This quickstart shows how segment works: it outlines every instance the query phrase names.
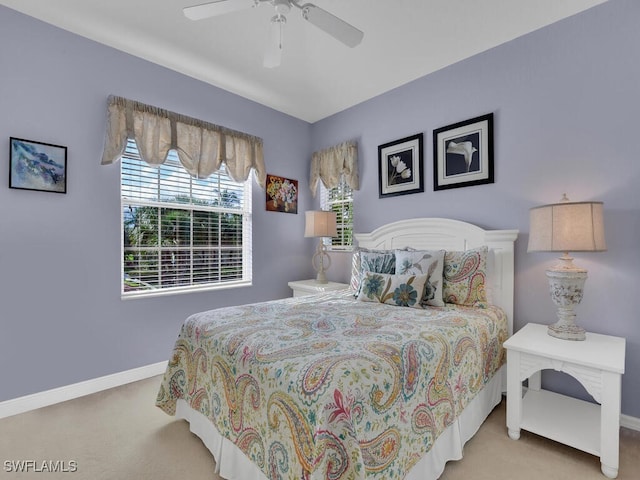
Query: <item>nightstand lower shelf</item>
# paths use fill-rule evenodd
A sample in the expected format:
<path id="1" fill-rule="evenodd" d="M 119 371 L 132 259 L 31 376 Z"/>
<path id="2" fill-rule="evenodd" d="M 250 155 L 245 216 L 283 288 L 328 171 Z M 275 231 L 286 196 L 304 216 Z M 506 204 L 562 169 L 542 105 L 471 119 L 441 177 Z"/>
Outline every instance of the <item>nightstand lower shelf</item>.
<path id="1" fill-rule="evenodd" d="M 552 392 L 543 390 L 527 390 L 523 398 L 521 428 L 528 431 L 584 451 L 600 457 L 600 405 L 572 398 Z"/>

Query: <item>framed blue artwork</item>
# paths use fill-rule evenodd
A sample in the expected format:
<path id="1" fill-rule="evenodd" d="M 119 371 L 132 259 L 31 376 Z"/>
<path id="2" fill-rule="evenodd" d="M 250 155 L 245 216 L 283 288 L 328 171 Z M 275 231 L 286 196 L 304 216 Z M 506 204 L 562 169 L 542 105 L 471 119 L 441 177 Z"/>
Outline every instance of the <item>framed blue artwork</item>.
<path id="1" fill-rule="evenodd" d="M 67 147 L 34 141 L 10 137 L 10 165 L 9 188 L 43 191 L 58 193 L 66 193 L 67 183 Z"/>

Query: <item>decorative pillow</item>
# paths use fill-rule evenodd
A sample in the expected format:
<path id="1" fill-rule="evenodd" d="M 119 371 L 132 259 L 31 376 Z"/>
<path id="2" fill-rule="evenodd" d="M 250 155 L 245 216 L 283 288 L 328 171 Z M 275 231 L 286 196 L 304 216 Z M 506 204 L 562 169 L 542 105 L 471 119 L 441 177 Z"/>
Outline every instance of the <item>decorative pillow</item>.
<path id="1" fill-rule="evenodd" d="M 361 254 L 361 272 L 367 271 L 379 273 L 395 274 L 395 251 L 377 252 L 367 252 L 363 251 Z"/>
<path id="2" fill-rule="evenodd" d="M 395 274 L 428 274 L 428 279 L 425 286 L 424 296 L 421 301 L 422 306 L 444 306 L 443 295 L 443 274 L 445 250 L 417 250 L 411 251 L 395 250 L 396 261 L 395 268 Z"/>
<path id="3" fill-rule="evenodd" d="M 364 271 L 371 271 L 379 273 L 395 273 L 395 255 L 393 250 L 371 250 L 363 248 L 357 248 L 354 252 L 352 258 L 352 270 L 350 284 L 351 289 L 354 291 L 354 296 L 357 297 L 360 290 L 361 279 Z"/>
<path id="4" fill-rule="evenodd" d="M 443 283 L 443 298 L 445 302 L 460 305 L 486 307 L 487 298 L 485 288 L 488 247 L 485 246 L 465 251 L 446 251 L 444 258 Z"/>
<path id="5" fill-rule="evenodd" d="M 357 298 L 362 301 L 383 303 L 398 306 L 421 308 L 421 300 L 426 283 L 428 278 L 428 274 L 418 275 L 396 275 L 366 271 L 363 275 L 361 285 L 360 291 Z"/>
<path id="6" fill-rule="evenodd" d="M 354 291 L 356 296 L 359 290 L 360 282 L 362 274 L 361 267 L 361 252 L 374 252 L 383 253 L 383 250 L 371 250 L 363 248 L 358 247 L 353 250 L 352 258 L 352 262 L 350 284 L 350 288 Z"/>

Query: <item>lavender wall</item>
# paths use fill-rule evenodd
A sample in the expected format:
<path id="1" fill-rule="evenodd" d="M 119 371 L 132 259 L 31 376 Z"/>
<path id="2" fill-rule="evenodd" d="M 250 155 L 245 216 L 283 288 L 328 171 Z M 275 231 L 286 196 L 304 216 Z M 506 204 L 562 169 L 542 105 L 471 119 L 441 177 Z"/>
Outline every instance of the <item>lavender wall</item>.
<path id="1" fill-rule="evenodd" d="M 640 291 L 640 256 L 637 249 L 640 236 L 640 155 L 638 151 L 640 63 L 636 61 L 640 53 L 640 3 L 635 0 L 612 0 L 604 4 L 425 77 L 312 125 L 312 146 L 315 150 L 353 137 L 360 142 L 361 188 L 355 198 L 355 230 L 368 231 L 393 220 L 422 216 L 440 216 L 469 221 L 490 229 L 515 228 L 522 232 L 516 244 L 515 329 L 529 322 L 553 323 L 555 312 L 548 293 L 544 270 L 554 262 L 555 253 L 526 253 L 528 237 L 528 209 L 534 206 L 557 201 L 565 191 L 572 200 L 603 200 L 608 252 L 574 255 L 578 264 L 589 270 L 583 303 L 577 308 L 579 323 L 589 331 L 627 337 L 626 373 L 623 377 L 622 412 L 640 418 L 640 332 L 637 302 Z M 495 184 L 433 192 L 433 132 L 436 128 L 494 111 L 495 147 Z M 424 131 L 426 143 L 426 188 L 424 193 L 378 199 L 377 145 Z M 544 372 L 543 381 L 547 387 L 588 398 L 581 386 L 566 376 Z M 333 278 L 348 279 L 348 258 L 334 253 Z"/>
<path id="2" fill-rule="evenodd" d="M 126 301 L 120 300 L 120 234 L 119 165 L 101 166 L 107 95 L 116 94 L 263 137 L 267 172 L 307 181 L 310 125 L 211 86 L 48 25 L 0 6 L 0 149 L 1 154 L 0 183 L 0 393 L 0 401 L 166 360 L 183 320 L 191 313 L 216 307 L 291 296 L 287 282 L 312 276 L 309 259 L 314 245 L 303 240 L 304 216 L 264 211 L 264 191 L 255 186 L 253 198 L 253 287 Z M 8 189 L 8 153 L 10 136 L 19 137 L 68 146 L 68 191 L 67 195 Z M 301 195 L 299 212 L 309 209 L 309 195 Z"/>
<path id="3" fill-rule="evenodd" d="M 287 280 L 311 277 L 308 261 L 313 244 L 302 239 L 303 216 L 264 212 L 263 191 L 254 189 L 254 287 L 142 300 L 119 300 L 119 169 L 100 165 L 107 94 L 120 95 L 264 137 L 267 171 L 301 180 L 300 212 L 318 205 L 305 190 L 309 153 L 350 138 L 359 139 L 362 189 L 356 195 L 356 231 L 368 231 L 392 220 L 423 216 L 440 216 L 470 221 L 487 228 L 518 228 L 522 233 L 516 245 L 516 329 L 529 322 L 550 323 L 555 313 L 548 294 L 543 270 L 553 262 L 554 254 L 526 253 L 529 207 L 558 200 L 564 191 L 574 200 L 604 200 L 608 252 L 595 254 L 576 254 L 577 262 L 589 270 L 586 296 L 578 310 L 580 323 L 590 331 L 627 337 L 627 371 L 623 378 L 623 413 L 640 418 L 640 335 L 633 302 L 640 292 L 640 258 L 635 247 L 640 236 L 640 200 L 636 187 L 640 174 L 636 141 L 640 101 L 640 65 L 638 61 L 640 1 L 611 0 L 605 4 L 420 79 L 311 126 L 250 101 L 0 7 L 0 151 L 8 152 L 9 135 L 69 146 L 69 187 L 66 195 L 8 189 L 8 155 L 0 177 L 0 293 L 0 401 L 165 360 L 182 321 L 189 313 L 215 307 L 288 296 Z M 496 184 L 433 192 L 431 131 L 435 128 L 494 111 Z M 423 193 L 379 200 L 377 188 L 377 145 L 419 132 L 425 133 L 426 189 Z M 587 398 L 580 386 L 556 375 L 544 375 L 545 385 Z M 349 255 L 336 253 L 329 275 L 332 280 L 348 280 Z"/>

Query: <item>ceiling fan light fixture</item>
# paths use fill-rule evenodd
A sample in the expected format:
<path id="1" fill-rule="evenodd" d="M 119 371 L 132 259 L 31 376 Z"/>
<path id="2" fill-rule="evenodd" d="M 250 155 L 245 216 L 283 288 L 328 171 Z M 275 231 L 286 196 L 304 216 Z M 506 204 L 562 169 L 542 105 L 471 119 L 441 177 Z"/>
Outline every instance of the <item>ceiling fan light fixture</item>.
<path id="1" fill-rule="evenodd" d="M 352 48 L 361 43 L 364 33 L 345 21 L 325 10 L 311 3 L 301 4 L 301 0 L 213 0 L 206 3 L 183 8 L 184 15 L 191 20 L 196 20 L 224 14 L 251 7 L 255 7 L 267 4 L 274 7 L 276 14 L 271 20 L 269 36 L 263 63 L 264 67 L 273 68 L 279 66 L 281 62 L 283 43 L 284 26 L 286 22 L 286 16 L 293 6 L 299 9 L 304 19 L 342 43 Z"/>
<path id="2" fill-rule="evenodd" d="M 286 24 L 286 16 L 279 14 L 277 14 L 271 18 L 271 26 L 269 35 L 269 39 L 263 62 L 263 66 L 267 68 L 273 68 L 278 67 L 281 63 L 284 35 L 284 27 Z"/>
<path id="3" fill-rule="evenodd" d="M 291 9 L 291 5 L 289 1 L 287 0 L 273 0 L 273 4 L 278 15 L 285 15 L 289 13 Z"/>
<path id="4" fill-rule="evenodd" d="M 272 29 L 276 29 L 279 31 L 280 43 L 282 38 L 283 33 L 284 25 L 286 25 L 287 20 L 285 16 L 281 14 L 277 14 L 271 18 Z"/>

